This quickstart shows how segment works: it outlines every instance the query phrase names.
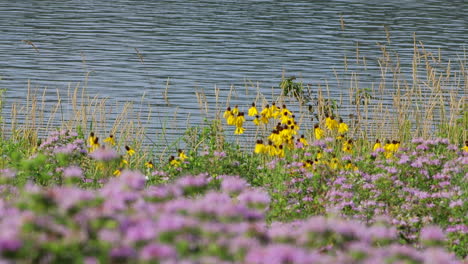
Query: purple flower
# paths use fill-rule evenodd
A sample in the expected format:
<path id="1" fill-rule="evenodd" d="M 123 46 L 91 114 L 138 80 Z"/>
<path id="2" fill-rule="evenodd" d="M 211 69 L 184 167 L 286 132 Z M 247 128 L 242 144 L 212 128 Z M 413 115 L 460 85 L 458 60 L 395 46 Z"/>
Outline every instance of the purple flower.
<path id="1" fill-rule="evenodd" d="M 239 177 L 227 176 L 223 176 L 225 177 L 222 177 L 221 189 L 226 192 L 231 193 L 239 193 L 244 190 L 248 186 L 247 182 L 243 179 Z"/>
<path id="2" fill-rule="evenodd" d="M 178 256 L 176 250 L 171 247 L 167 245 L 163 245 L 155 243 L 151 243 L 142 248 L 140 252 L 140 259 L 146 261 L 164 259 L 174 259 Z"/>
<path id="3" fill-rule="evenodd" d="M 103 161 L 110 161 L 119 158 L 119 155 L 114 149 L 106 147 L 107 146 L 103 146 L 90 153 L 89 156 L 96 160 Z"/>
<path id="4" fill-rule="evenodd" d="M 64 177 L 69 178 L 78 178 L 83 176 L 83 171 L 80 167 L 76 166 L 71 166 L 64 168 L 63 173 Z"/>
<path id="5" fill-rule="evenodd" d="M 420 233 L 420 237 L 421 241 L 441 241 L 445 240 L 445 236 L 443 231 L 440 227 L 432 225 L 430 226 L 423 227 Z"/>

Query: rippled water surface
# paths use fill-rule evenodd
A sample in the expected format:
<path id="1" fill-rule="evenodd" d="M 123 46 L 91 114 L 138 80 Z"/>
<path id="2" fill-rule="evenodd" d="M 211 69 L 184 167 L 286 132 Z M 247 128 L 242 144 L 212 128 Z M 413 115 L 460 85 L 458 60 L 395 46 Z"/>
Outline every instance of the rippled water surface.
<path id="1" fill-rule="evenodd" d="M 349 72 L 345 71 L 344 56 L 352 65 L 358 46 L 360 55 L 366 59 L 366 71 L 359 79 L 365 85 L 370 85 L 381 77 L 377 59 L 382 56 L 378 43 L 387 45 L 389 50 L 397 52 L 401 61 L 402 71 L 410 69 L 413 50 L 413 34 L 435 53 L 441 52 L 447 60 L 462 57 L 468 41 L 468 4 L 464 1 L 242 1 L 125 1 L 121 0 L 107 1 L 76 0 L 72 1 L 12 1 L 0 0 L 0 88 L 6 88 L 4 112 L 8 113 L 11 103 L 25 101 L 29 79 L 33 88 L 47 88 L 46 101 L 53 104 L 57 99 L 57 89 L 65 98 L 69 88 L 81 83 L 90 96 L 108 97 L 110 102 L 135 101 L 140 102 L 144 94 L 145 107 L 139 110 L 144 114 L 147 106 L 153 108 L 148 126 L 160 130 L 162 117 L 172 116 L 185 121 L 190 114 L 191 123 L 198 123 L 202 117 L 195 92 L 204 90 L 210 109 L 216 109 L 215 86 L 220 89 L 219 108 L 223 108 L 230 93 L 232 102 L 247 106 L 257 96 L 256 87 L 270 99 L 273 87 L 277 87 L 283 73 L 296 76 L 314 89 L 321 85 L 329 84 L 331 96 L 337 96 L 348 91 Z M 187 123 L 180 121 L 167 133 L 171 136 L 181 135 Z M 167 96 L 169 106 L 164 98 L 168 80 Z M 343 104 L 343 110 L 351 106 Z M 344 20 L 344 29 L 339 21 Z"/>

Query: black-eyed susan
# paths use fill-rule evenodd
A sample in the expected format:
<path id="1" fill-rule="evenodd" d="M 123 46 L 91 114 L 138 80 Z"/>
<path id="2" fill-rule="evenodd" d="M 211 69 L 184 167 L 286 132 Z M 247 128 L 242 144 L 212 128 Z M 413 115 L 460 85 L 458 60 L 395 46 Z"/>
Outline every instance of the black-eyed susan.
<path id="1" fill-rule="evenodd" d="M 182 163 L 173 156 L 170 156 L 169 161 L 169 165 L 171 165 L 173 167 L 179 167 L 181 164 Z"/>
<path id="2" fill-rule="evenodd" d="M 232 109 L 232 114 L 234 115 L 238 115 L 239 114 L 239 110 L 238 105 L 234 105 L 236 106 Z"/>
<path id="3" fill-rule="evenodd" d="M 275 152 L 275 156 L 276 156 L 280 158 L 284 158 L 285 156 L 285 151 L 283 145 L 278 145 L 280 146 L 276 147 Z"/>
<path id="4" fill-rule="evenodd" d="M 252 122 L 257 126 L 260 125 L 260 116 L 258 115 L 256 115 Z"/>
<path id="5" fill-rule="evenodd" d="M 146 163 L 144 164 L 147 169 L 154 169 L 154 163 L 153 165 L 152 161 L 146 161 L 148 162 L 144 162 Z"/>
<path id="6" fill-rule="evenodd" d="M 126 145 L 125 148 L 126 150 L 126 154 L 130 157 L 134 155 L 135 154 L 135 150 L 134 150 L 130 147 Z"/>
<path id="7" fill-rule="evenodd" d="M 128 166 L 129 162 L 128 164 L 128 160 L 124 159 L 123 158 L 120 162 L 120 167 L 123 167 Z"/>
<path id="8" fill-rule="evenodd" d="M 94 137 L 94 139 L 91 145 L 90 146 L 90 152 L 92 152 L 99 148 L 100 146 L 99 142 L 99 138 L 98 137 Z"/>
<path id="9" fill-rule="evenodd" d="M 314 135 L 316 140 L 319 140 L 324 137 L 325 133 L 324 133 L 323 129 L 320 128 L 318 124 L 315 124 L 314 127 Z"/>
<path id="10" fill-rule="evenodd" d="M 93 133 L 95 132 L 90 132 L 90 134 L 88 138 L 88 146 L 91 147 L 93 145 L 96 138 L 95 134 Z"/>
<path id="11" fill-rule="evenodd" d="M 226 120 L 231 116 L 233 115 L 232 111 L 230 107 L 227 107 L 226 111 L 224 112 L 223 116 Z"/>
<path id="12" fill-rule="evenodd" d="M 268 103 L 262 110 L 260 114 L 261 114 L 262 118 L 265 118 L 267 121 L 263 123 L 268 123 L 268 118 L 269 120 L 272 116 L 272 111 L 269 106 Z"/>
<path id="13" fill-rule="evenodd" d="M 342 149 L 342 151 L 347 153 L 351 153 L 353 148 L 353 140 L 351 139 L 348 140 L 343 142 Z"/>
<path id="14" fill-rule="evenodd" d="M 375 152 L 377 150 L 382 148 L 382 145 L 379 139 L 376 139 L 376 140 L 373 146 L 373 151 Z"/>
<path id="15" fill-rule="evenodd" d="M 288 116 L 292 116 L 292 112 L 289 110 L 288 109 L 284 103 L 282 106 L 281 113 L 281 115 L 283 115 L 287 114 Z"/>
<path id="16" fill-rule="evenodd" d="M 257 140 L 255 145 L 254 152 L 256 154 L 261 154 L 265 153 L 265 145 L 263 144 L 263 140 L 259 139 L 260 140 Z"/>
<path id="17" fill-rule="evenodd" d="M 308 146 L 309 144 L 304 135 L 301 135 L 300 139 L 299 137 L 299 143 L 300 141 L 303 145 L 304 146 Z"/>
<path id="18" fill-rule="evenodd" d="M 236 128 L 234 132 L 234 134 L 239 135 L 244 133 L 245 129 L 246 128 L 236 126 Z"/>
<path id="19" fill-rule="evenodd" d="M 465 140 L 465 144 L 462 148 L 462 151 L 467 152 L 468 152 L 468 139 L 466 142 Z"/>
<path id="20" fill-rule="evenodd" d="M 104 142 L 109 144 L 113 146 L 117 145 L 116 144 L 114 137 L 111 133 L 105 140 L 104 138 Z"/>
<path id="21" fill-rule="evenodd" d="M 122 172 L 122 168 L 118 168 L 120 169 L 116 169 L 113 173 L 114 176 L 120 176 L 121 172 Z"/>
<path id="22" fill-rule="evenodd" d="M 255 103 L 252 103 L 252 104 L 248 111 L 248 115 L 250 116 L 254 116 L 258 115 L 258 111 L 255 105 Z"/>
<path id="23" fill-rule="evenodd" d="M 343 134 L 347 133 L 349 129 L 348 125 L 344 122 L 343 122 L 342 118 L 340 118 L 338 124 L 338 133 Z"/>
<path id="24" fill-rule="evenodd" d="M 326 116 L 325 125 L 328 130 L 333 131 L 337 130 L 339 126 L 337 121 L 335 120 L 334 116 L 330 116 L 327 114 Z"/>
<path id="25" fill-rule="evenodd" d="M 188 157 L 181 148 L 180 150 L 179 148 L 178 153 L 178 158 L 182 161 L 186 160 Z"/>
<path id="26" fill-rule="evenodd" d="M 275 102 L 274 101 L 270 107 L 271 114 L 273 118 L 277 119 L 281 114 L 281 112 L 279 108 L 277 107 Z"/>
<path id="27" fill-rule="evenodd" d="M 237 117 L 236 116 L 235 123 L 236 127 L 242 127 L 244 122 L 245 122 L 245 119 L 244 112 L 240 112 Z"/>

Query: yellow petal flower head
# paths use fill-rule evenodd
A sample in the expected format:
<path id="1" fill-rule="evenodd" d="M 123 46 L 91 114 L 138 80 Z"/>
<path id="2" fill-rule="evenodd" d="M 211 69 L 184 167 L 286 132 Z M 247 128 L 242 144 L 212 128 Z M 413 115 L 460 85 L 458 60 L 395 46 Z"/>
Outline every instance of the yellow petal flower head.
<path id="1" fill-rule="evenodd" d="M 337 129 L 338 129 L 339 126 L 338 123 L 333 116 L 329 116 L 327 113 L 326 117 L 325 124 L 328 130 L 333 131 Z"/>
<path id="2" fill-rule="evenodd" d="M 179 160 L 175 159 L 175 157 L 173 156 L 170 156 L 169 160 L 169 164 L 174 167 L 178 167 L 182 164 L 181 163 Z"/>
<path id="3" fill-rule="evenodd" d="M 245 122 L 245 119 L 244 112 L 240 112 L 236 118 L 235 121 L 235 125 L 238 127 L 242 127 L 244 122 Z"/>
<path id="4" fill-rule="evenodd" d="M 94 141 L 92 143 L 90 147 L 90 152 L 92 152 L 99 148 L 100 146 L 99 142 L 99 138 L 98 137 L 94 137 Z"/>
<path id="5" fill-rule="evenodd" d="M 249 116 L 254 116 L 258 115 L 258 111 L 255 105 L 255 103 L 252 103 L 252 106 L 249 108 L 248 113 Z"/>
<path id="6" fill-rule="evenodd" d="M 105 140 L 104 138 L 104 142 L 109 144 L 113 146 L 117 145 L 116 144 L 115 140 L 113 135 L 112 134 L 110 135 Z"/>
<path id="7" fill-rule="evenodd" d="M 153 165 L 152 161 L 147 161 L 149 162 L 145 162 L 145 164 L 144 164 L 147 169 L 153 169 L 154 167 L 154 163 Z"/>
<path id="8" fill-rule="evenodd" d="M 120 168 L 118 169 L 116 169 L 113 173 L 114 176 L 120 176 L 122 169 Z"/>
<path id="9" fill-rule="evenodd" d="M 281 115 L 283 115 L 287 114 L 288 116 L 292 116 L 292 112 L 291 111 L 287 109 L 286 105 L 283 104 L 282 107 L 281 111 Z"/>
<path id="10" fill-rule="evenodd" d="M 90 148 L 93 144 L 96 138 L 94 132 L 91 132 L 88 138 L 88 146 L 90 146 Z"/>
<path id="11" fill-rule="evenodd" d="M 307 141 L 308 140 L 306 140 L 304 135 L 301 135 L 301 138 L 300 136 L 299 140 L 304 146 L 308 146 L 309 145 Z"/>
<path id="12" fill-rule="evenodd" d="M 125 147 L 127 155 L 131 157 L 132 156 L 136 153 L 135 152 L 133 149 L 126 145 Z"/>
<path id="13" fill-rule="evenodd" d="M 180 150 L 179 148 L 178 153 L 179 153 L 178 156 L 181 161 L 183 161 L 188 158 L 188 157 L 181 148 Z"/>
<path id="14" fill-rule="evenodd" d="M 259 120 L 260 116 L 258 115 L 256 115 L 252 122 L 257 126 L 260 125 L 260 118 Z"/>
<path id="15" fill-rule="evenodd" d="M 352 139 L 348 139 L 350 140 L 343 142 L 342 151 L 349 153 L 353 152 L 352 151 L 353 143 Z"/>
<path id="16" fill-rule="evenodd" d="M 238 115 L 239 114 L 239 110 L 237 105 L 235 105 L 235 106 L 232 110 L 232 114 L 234 115 Z"/>
<path id="17" fill-rule="evenodd" d="M 242 127 L 236 127 L 234 134 L 240 135 L 238 134 L 243 134 L 245 129 Z"/>
<path id="18" fill-rule="evenodd" d="M 285 156 L 285 151 L 283 145 L 279 145 L 276 149 L 275 154 L 277 156 L 280 158 L 284 158 Z"/>
<path id="19" fill-rule="evenodd" d="M 278 119 L 276 118 L 280 117 L 281 113 L 280 108 L 275 105 L 277 104 L 273 102 L 270 108 L 271 114 L 273 118 Z"/>
<path id="20" fill-rule="evenodd" d="M 348 125 L 347 124 L 343 122 L 342 118 L 339 119 L 338 132 L 341 134 L 345 134 L 349 129 Z"/>
<path id="21" fill-rule="evenodd" d="M 373 147 L 373 150 L 374 152 L 378 149 L 382 148 L 382 146 L 379 139 L 376 139 L 375 143 Z"/>
<path id="22" fill-rule="evenodd" d="M 315 139 L 318 140 L 319 140 L 324 137 L 324 131 L 320 128 L 318 124 L 315 124 L 314 127 L 314 131 Z"/>
<path id="23" fill-rule="evenodd" d="M 468 153 L 468 139 L 466 142 L 465 140 L 465 144 L 462 148 L 463 151 Z"/>
<path id="24" fill-rule="evenodd" d="M 263 110 L 262 110 L 260 114 L 267 119 L 270 119 L 272 116 L 272 112 L 268 104 L 267 104 Z"/>
<path id="25" fill-rule="evenodd" d="M 262 140 L 260 139 L 261 140 L 257 140 L 256 143 L 254 151 L 254 153 L 259 154 L 265 153 L 265 145 L 264 145 Z"/>
<path id="26" fill-rule="evenodd" d="M 230 107 L 227 107 L 226 111 L 224 112 L 223 116 L 226 120 L 231 116 L 233 116 L 233 114 Z"/>

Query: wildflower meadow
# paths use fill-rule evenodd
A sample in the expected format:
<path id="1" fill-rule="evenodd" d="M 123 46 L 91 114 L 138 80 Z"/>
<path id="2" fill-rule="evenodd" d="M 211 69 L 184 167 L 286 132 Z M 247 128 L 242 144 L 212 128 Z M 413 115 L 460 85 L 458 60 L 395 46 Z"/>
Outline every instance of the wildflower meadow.
<path id="1" fill-rule="evenodd" d="M 1 115 L 0 154 L 0 263 L 247 263 L 251 264 L 334 263 L 466 263 L 468 252 L 468 205 L 467 201 L 468 157 L 468 106 L 465 93 L 447 105 L 442 99 L 443 89 L 434 89 L 425 109 L 412 96 L 424 97 L 423 92 L 409 94 L 409 101 L 394 94 L 393 116 L 367 113 L 372 91 L 356 90 L 355 113 L 346 114 L 333 99 L 318 93 L 318 98 L 309 98 L 303 84 L 291 78 L 281 81 L 278 95 L 269 99 L 259 96 L 244 104 L 226 103 L 203 122 L 189 126 L 176 143 L 156 151 L 142 128 L 136 128 L 128 117 L 120 115 L 115 124 L 107 127 L 94 118 L 97 102 L 75 109 L 70 119 L 57 126 L 38 127 L 35 121 L 37 107 L 31 103 L 23 123 Z M 434 108 L 442 113 L 434 123 Z M 446 79 L 427 75 L 438 80 Z"/>

